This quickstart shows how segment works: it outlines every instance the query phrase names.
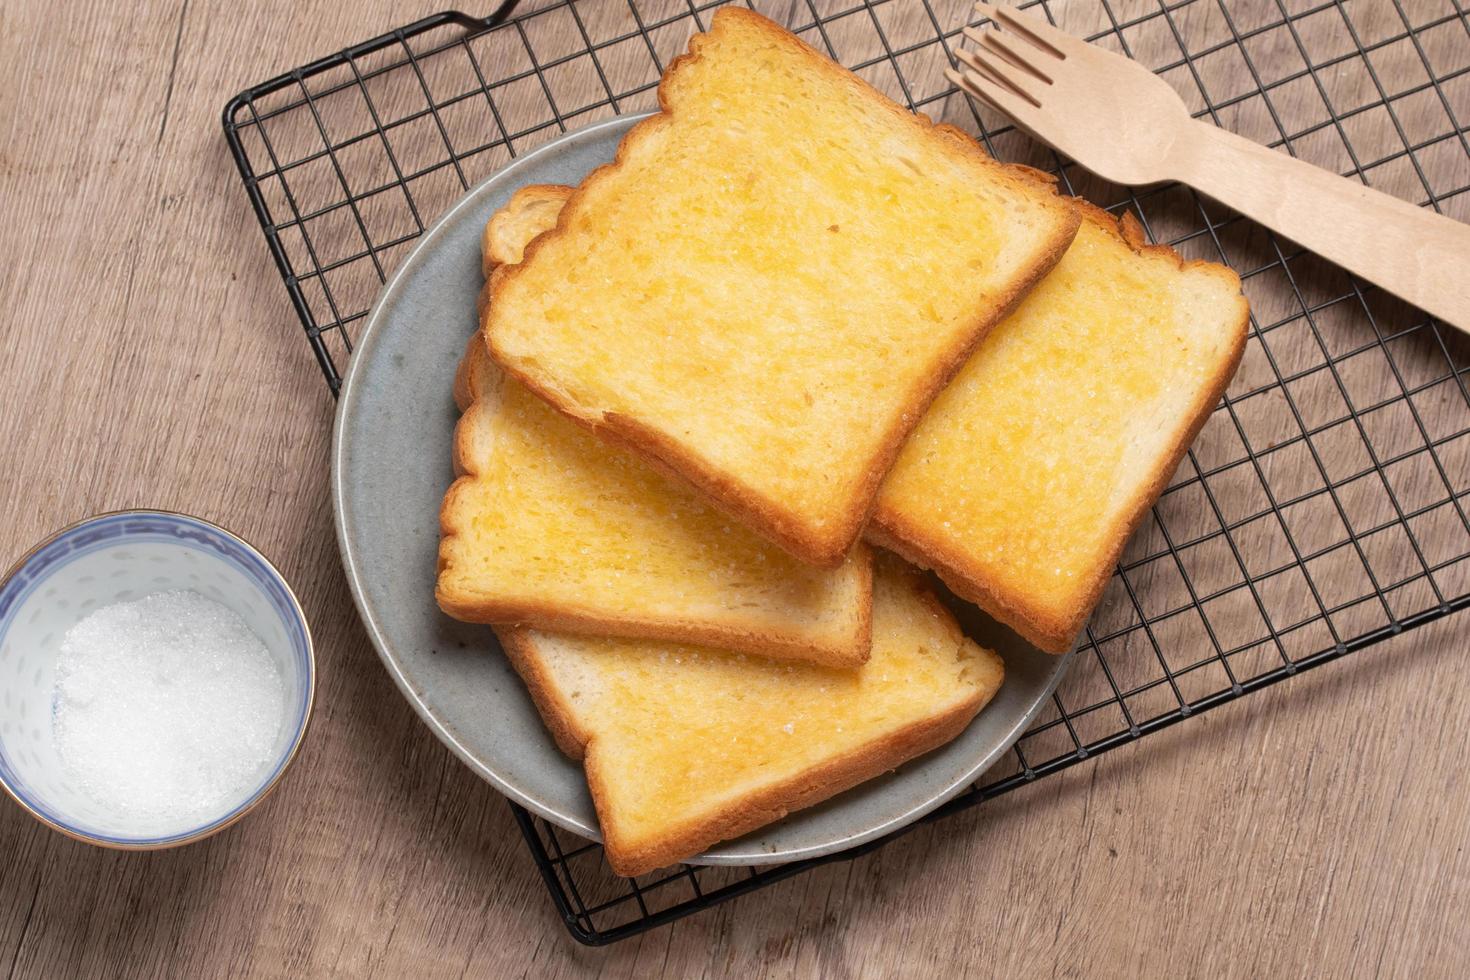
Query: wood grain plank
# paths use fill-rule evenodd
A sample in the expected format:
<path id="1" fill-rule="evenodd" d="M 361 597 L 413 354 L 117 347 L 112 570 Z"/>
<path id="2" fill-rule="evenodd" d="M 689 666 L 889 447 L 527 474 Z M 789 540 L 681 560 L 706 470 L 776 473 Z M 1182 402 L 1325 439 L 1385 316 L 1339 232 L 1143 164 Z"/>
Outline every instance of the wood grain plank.
<path id="1" fill-rule="evenodd" d="M 0 248 L 11 262 L 0 295 L 9 316 L 0 419 L 0 560 L 8 560 L 52 528 L 99 510 L 143 504 L 192 511 L 239 531 L 272 557 L 296 586 L 316 633 L 322 685 L 312 730 L 294 770 L 257 814 L 218 838 L 174 853 L 114 855 L 49 834 L 10 805 L 0 809 L 0 970 L 12 976 L 742 976 L 989 974 L 1464 975 L 1470 941 L 1465 774 L 1468 620 L 1447 620 L 906 837 L 872 856 L 822 869 L 604 951 L 579 948 L 563 934 L 504 802 L 429 736 L 391 686 L 357 623 L 338 563 L 325 489 L 332 406 L 266 253 L 218 129 L 219 108 L 234 90 L 341 45 L 434 11 L 440 3 L 373 0 L 359 4 L 159 0 L 123 5 L 91 3 L 0 6 Z M 1323 344 L 1350 344 L 1372 326 L 1320 316 Z M 1310 119 L 1315 94 L 1292 87 L 1279 101 L 1294 118 Z M 1332 270 L 1306 269 L 1302 289 L 1331 292 Z M 1206 3 L 1182 11 L 1200 31 L 1219 29 Z M 629 49 L 604 67 L 632 77 L 643 56 Z M 1053 4 L 1081 25 L 1096 4 Z M 1436 3 L 1405 2 L 1412 19 L 1438 16 Z M 1334 43 L 1342 29 L 1325 23 L 1306 42 Z M 1399 359 L 1433 371 L 1434 349 Z M 1271 125 L 1245 107 L 1228 124 Z M 1261 241 L 1230 242 L 1242 258 L 1262 250 Z M 1403 107 L 1432 125 L 1434 104 Z M 1285 351 L 1317 343 L 1307 331 Z"/>

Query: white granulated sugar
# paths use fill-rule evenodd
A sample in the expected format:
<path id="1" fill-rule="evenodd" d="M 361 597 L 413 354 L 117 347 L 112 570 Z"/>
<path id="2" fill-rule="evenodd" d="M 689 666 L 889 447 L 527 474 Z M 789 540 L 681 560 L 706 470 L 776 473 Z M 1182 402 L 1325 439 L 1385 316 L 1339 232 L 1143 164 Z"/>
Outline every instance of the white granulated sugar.
<path id="1" fill-rule="evenodd" d="M 101 607 L 69 629 L 62 640 L 57 668 L 53 724 L 59 758 L 80 789 L 98 805 L 133 823 L 174 832 L 204 823 L 242 801 L 259 784 L 272 760 L 285 715 L 285 689 L 277 665 L 259 637 L 229 608 L 192 591 L 173 591 Z"/>

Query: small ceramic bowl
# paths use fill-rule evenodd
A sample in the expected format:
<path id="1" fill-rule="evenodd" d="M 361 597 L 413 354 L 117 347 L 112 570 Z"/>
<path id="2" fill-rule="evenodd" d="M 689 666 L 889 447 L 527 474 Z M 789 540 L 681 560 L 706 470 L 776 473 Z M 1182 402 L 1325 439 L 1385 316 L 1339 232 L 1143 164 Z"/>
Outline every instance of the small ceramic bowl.
<path id="1" fill-rule="evenodd" d="M 176 846 L 203 839 L 240 819 L 269 793 L 293 759 L 302 740 L 313 703 L 315 668 L 309 629 L 297 600 L 279 572 L 254 548 L 231 533 L 196 517 L 139 509 L 95 516 L 63 529 L 22 557 L 0 581 L 0 786 L 38 820 L 73 838 L 102 846 L 126 849 L 154 849 Z M 68 629 L 98 607 L 154 593 L 189 588 L 229 607 L 256 633 L 274 658 L 286 689 L 285 714 L 271 764 L 258 784 L 196 826 L 159 831 L 98 807 L 73 785 L 57 754 L 53 730 L 54 673 L 61 641 Z"/>

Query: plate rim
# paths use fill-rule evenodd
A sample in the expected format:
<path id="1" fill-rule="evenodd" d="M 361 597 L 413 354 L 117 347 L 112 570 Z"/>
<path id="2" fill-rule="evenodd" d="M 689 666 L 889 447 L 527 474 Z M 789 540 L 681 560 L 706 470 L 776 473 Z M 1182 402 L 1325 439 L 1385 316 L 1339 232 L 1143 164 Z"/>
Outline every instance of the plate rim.
<path id="1" fill-rule="evenodd" d="M 345 480 L 346 429 L 357 398 L 357 381 L 369 359 L 362 355 L 376 342 L 387 312 L 434 248 L 441 233 L 465 208 L 474 206 L 483 187 L 533 165 L 539 157 L 553 153 L 569 142 L 588 138 L 610 129 L 626 129 L 654 112 L 615 116 L 563 134 L 503 166 L 476 183 L 426 229 L 383 286 L 369 312 L 344 375 L 334 415 L 330 461 L 330 495 L 339 554 L 348 589 L 371 644 L 402 696 L 435 737 L 473 772 L 513 802 L 564 830 L 601 843 L 601 830 L 502 777 L 474 754 L 448 722 L 438 716 L 402 667 L 367 598 L 350 536 Z M 1051 674 L 1034 700 L 990 750 L 977 756 L 970 766 L 941 791 L 887 819 L 855 833 L 823 843 L 777 850 L 730 850 L 735 841 L 720 841 L 713 849 L 680 862 L 693 865 L 754 866 L 786 863 L 841 853 L 906 828 L 960 795 L 1019 740 L 1066 674 L 1077 649 L 1075 645 L 1057 659 Z"/>
<path id="2" fill-rule="evenodd" d="M 473 205 L 483 186 L 525 167 L 574 138 L 583 138 L 653 113 L 617 116 L 563 134 L 486 176 L 429 225 L 383 286 L 368 315 L 344 375 L 334 414 L 330 463 L 331 497 L 339 555 L 348 587 L 362 623 L 377 654 L 397 687 L 421 720 L 470 769 L 511 800 L 566 829 L 602 842 L 599 828 L 586 826 L 581 820 L 527 794 L 487 766 L 462 743 L 455 731 L 427 704 L 398 661 L 366 597 L 349 535 L 344 478 L 344 433 L 356 394 L 356 382 L 367 360 L 360 355 L 374 342 L 386 312 L 403 290 L 413 270 L 421 264 L 446 226 L 464 209 Z"/>

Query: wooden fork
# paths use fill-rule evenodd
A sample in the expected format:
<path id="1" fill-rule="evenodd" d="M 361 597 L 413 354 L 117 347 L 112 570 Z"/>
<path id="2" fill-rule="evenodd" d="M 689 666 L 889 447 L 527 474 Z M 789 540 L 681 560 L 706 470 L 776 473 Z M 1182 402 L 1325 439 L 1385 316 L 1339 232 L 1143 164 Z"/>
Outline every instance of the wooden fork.
<path id="1" fill-rule="evenodd" d="M 1111 182 L 1130 185 L 1170 181 L 1183 182 L 1457 328 L 1470 332 L 1470 227 L 1260 145 L 1228 131 L 1191 118 L 1182 100 L 1167 83 L 1139 64 L 1061 32 L 1042 19 L 983 2 L 974 8 L 994 22 L 996 29 L 965 28 L 976 48 L 956 51 L 966 70 L 945 72 L 962 89 L 1014 120 L 1020 127 Z"/>

